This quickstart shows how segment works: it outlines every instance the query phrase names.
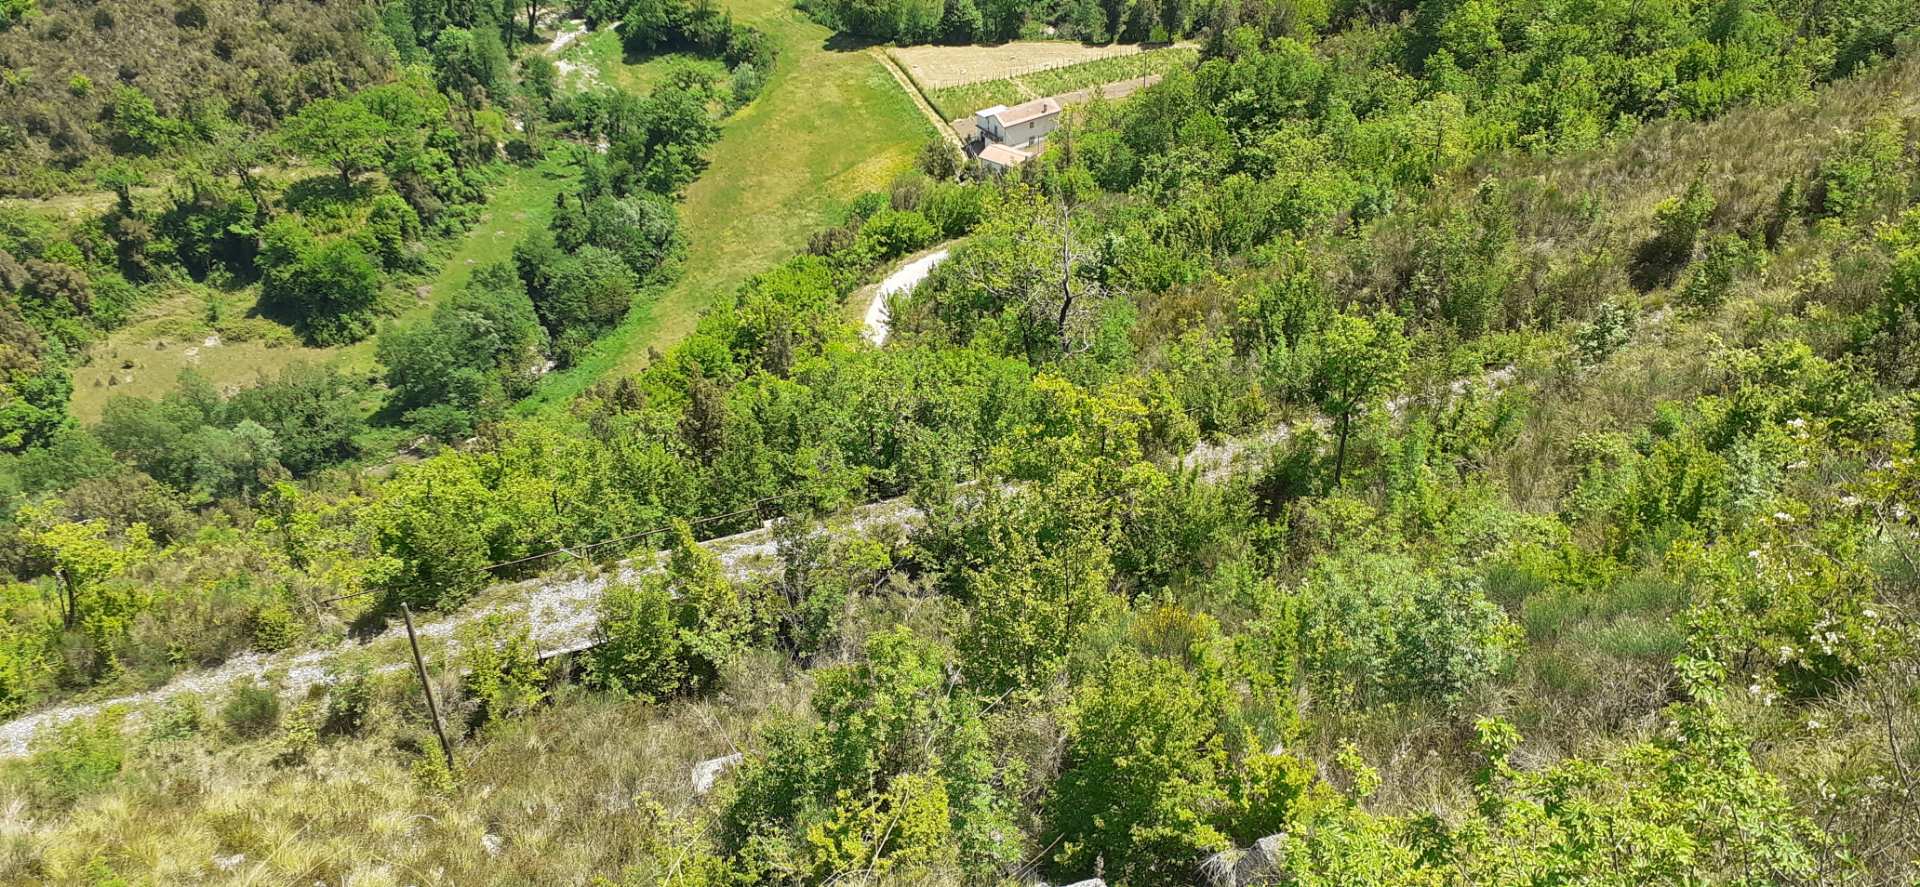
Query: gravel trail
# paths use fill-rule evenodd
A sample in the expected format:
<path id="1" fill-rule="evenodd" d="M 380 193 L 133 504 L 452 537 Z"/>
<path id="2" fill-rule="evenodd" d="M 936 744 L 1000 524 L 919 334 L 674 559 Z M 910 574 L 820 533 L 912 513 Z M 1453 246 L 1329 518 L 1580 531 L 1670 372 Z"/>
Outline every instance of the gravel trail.
<path id="1" fill-rule="evenodd" d="M 884 345 L 890 331 L 887 310 L 888 300 L 896 294 L 910 292 L 922 282 L 935 268 L 949 257 L 950 249 L 942 248 L 901 267 L 885 278 L 878 287 L 864 315 L 865 336 L 876 346 Z"/>
<path id="2" fill-rule="evenodd" d="M 375 638 L 296 653 L 240 655 L 214 668 L 185 672 L 153 690 L 106 700 L 62 704 L 0 724 L 0 758 L 24 755 L 37 732 L 115 706 L 142 707 L 184 694 L 215 695 L 238 683 L 258 681 L 271 675 L 284 696 L 295 697 L 330 679 L 354 652 L 390 653 L 392 661 L 374 670 L 381 673 L 411 666 L 399 652 L 405 648 L 404 629 L 397 620 Z M 416 630 L 423 641 L 440 643 L 439 661 L 458 651 L 457 628 L 496 612 L 525 612 L 534 643 L 543 658 L 590 648 L 599 600 L 611 581 L 629 582 L 664 565 L 666 550 L 626 558 L 599 571 L 568 570 L 500 586 L 482 594 L 479 604 L 451 614 L 416 619 Z M 1293 426 L 1282 424 L 1253 434 L 1199 445 L 1177 464 L 1208 479 L 1221 479 L 1237 466 L 1257 460 L 1290 438 Z M 729 576 L 739 581 L 777 568 L 777 544 L 769 524 L 758 528 L 700 543 L 717 556 Z M 923 513 L 902 497 L 856 507 L 838 526 L 841 531 L 877 534 L 911 529 L 923 519 Z M 1450 396 L 1459 396 L 1475 381 L 1497 390 L 1511 381 L 1516 371 L 1509 367 L 1489 371 L 1477 380 L 1459 380 L 1450 386 Z M 920 260 L 920 278 L 947 253 L 943 250 Z M 1406 410 L 1408 398 L 1387 404 L 1396 415 Z M 912 265 L 887 278 L 889 284 L 909 270 Z"/>

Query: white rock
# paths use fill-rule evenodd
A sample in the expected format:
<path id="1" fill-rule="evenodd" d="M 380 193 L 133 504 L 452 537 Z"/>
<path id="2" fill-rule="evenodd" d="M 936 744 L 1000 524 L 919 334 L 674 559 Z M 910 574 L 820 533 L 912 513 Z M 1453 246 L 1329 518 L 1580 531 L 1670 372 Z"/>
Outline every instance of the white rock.
<path id="1" fill-rule="evenodd" d="M 1273 883 L 1283 874 L 1285 833 L 1260 838 L 1246 850 L 1232 849 L 1211 856 L 1201 866 L 1200 875 L 1206 887 L 1249 887 L 1255 885 Z"/>
<path id="2" fill-rule="evenodd" d="M 744 757 L 740 752 L 699 762 L 691 770 L 691 780 L 693 791 L 696 796 L 704 795 L 712 789 L 719 777 L 742 761 Z"/>
<path id="3" fill-rule="evenodd" d="M 490 857 L 498 855 L 502 848 L 504 843 L 503 839 L 499 835 L 491 834 L 484 834 L 480 840 L 483 847 Z"/>
<path id="4" fill-rule="evenodd" d="M 214 865 L 221 871 L 231 871 L 245 862 L 246 858 L 245 853 L 237 853 L 229 856 L 214 856 L 213 861 Z"/>
<path id="5" fill-rule="evenodd" d="M 1280 833 L 1258 839 L 1240 859 L 1234 871 L 1237 887 L 1261 882 L 1282 874 L 1284 865 L 1286 834 Z"/>
<path id="6" fill-rule="evenodd" d="M 1065 885 L 1062 887 L 1107 887 L 1106 882 L 1099 878 L 1091 878 Z"/>

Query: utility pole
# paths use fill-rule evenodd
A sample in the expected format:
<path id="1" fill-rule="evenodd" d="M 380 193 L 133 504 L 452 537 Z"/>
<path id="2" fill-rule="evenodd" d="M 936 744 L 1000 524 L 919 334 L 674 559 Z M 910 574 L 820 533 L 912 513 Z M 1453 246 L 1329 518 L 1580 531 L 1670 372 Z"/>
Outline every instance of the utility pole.
<path id="1" fill-rule="evenodd" d="M 439 714 L 423 659 L 421 655 L 410 613 L 409 607 L 403 603 L 401 609 L 416 669 L 421 685 L 432 724 L 442 750 L 449 773 L 452 773 L 454 766 L 453 752 Z"/>

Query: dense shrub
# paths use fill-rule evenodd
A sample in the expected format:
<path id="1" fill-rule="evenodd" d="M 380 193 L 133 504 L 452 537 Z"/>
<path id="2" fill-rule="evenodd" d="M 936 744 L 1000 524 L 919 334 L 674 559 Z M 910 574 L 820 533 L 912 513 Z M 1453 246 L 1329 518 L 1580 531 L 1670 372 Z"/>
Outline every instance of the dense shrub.
<path id="1" fill-rule="evenodd" d="M 462 693 L 474 707 L 468 723 L 475 727 L 528 713 L 546 698 L 546 674 L 532 640 L 529 625 L 496 612 L 469 623 L 461 628 Z"/>
<path id="2" fill-rule="evenodd" d="M 269 734 L 279 726 L 282 713 L 282 704 L 278 692 L 271 688 L 254 684 L 245 684 L 232 688 L 221 708 L 222 723 L 237 736 L 249 739 L 261 738 Z"/>
<path id="3" fill-rule="evenodd" d="M 476 421 L 496 417 L 508 403 L 529 392 L 537 379 L 548 340 L 531 300 L 509 266 L 502 262 L 477 269 L 458 292 L 437 306 L 426 321 L 382 331 L 375 352 L 386 370 L 391 407 L 406 414 L 429 408 L 448 415 L 435 435 L 447 439 L 470 431 Z"/>
<path id="4" fill-rule="evenodd" d="M 122 732 L 123 714 L 110 711 L 97 717 L 75 719 L 56 726 L 34 742 L 23 765 L 15 765 L 31 780 L 27 786 L 36 802 L 51 807 L 65 806 L 110 784 L 122 771 L 129 753 L 128 743 Z"/>
<path id="5" fill-rule="evenodd" d="M 263 246 L 259 259 L 262 269 L 262 303 L 285 316 L 314 345 L 350 344 L 371 334 L 379 311 L 382 280 L 376 265 L 360 246 L 350 240 L 321 240 L 291 217 L 270 224 L 263 233 Z"/>

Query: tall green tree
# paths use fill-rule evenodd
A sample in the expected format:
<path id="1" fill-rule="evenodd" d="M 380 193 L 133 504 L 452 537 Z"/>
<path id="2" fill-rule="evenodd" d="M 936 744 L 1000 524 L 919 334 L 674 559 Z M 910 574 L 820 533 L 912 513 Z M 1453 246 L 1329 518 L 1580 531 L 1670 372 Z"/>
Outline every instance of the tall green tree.
<path id="1" fill-rule="evenodd" d="M 1387 312 L 1370 317 L 1347 313 L 1336 315 L 1321 333 L 1319 362 L 1314 375 L 1314 386 L 1322 410 L 1335 421 L 1337 428 L 1337 448 L 1333 479 L 1335 487 L 1341 483 L 1353 421 L 1368 411 L 1384 407 L 1387 395 L 1397 387 L 1406 368 L 1409 353 L 1400 318 Z"/>
<path id="2" fill-rule="evenodd" d="M 290 148 L 313 161 L 333 167 L 339 174 L 343 187 L 352 189 L 356 175 L 378 166 L 382 158 L 382 150 L 391 131 L 387 121 L 353 99 L 327 98 L 314 101 L 283 123 L 280 136 Z"/>

